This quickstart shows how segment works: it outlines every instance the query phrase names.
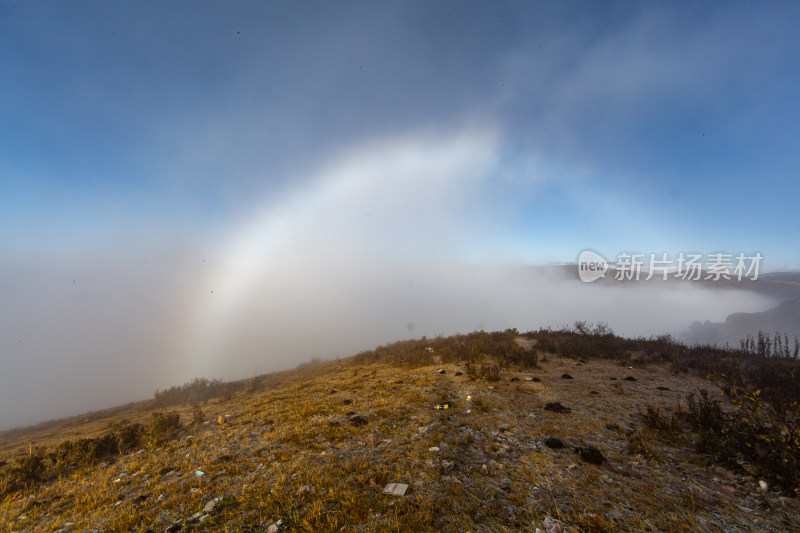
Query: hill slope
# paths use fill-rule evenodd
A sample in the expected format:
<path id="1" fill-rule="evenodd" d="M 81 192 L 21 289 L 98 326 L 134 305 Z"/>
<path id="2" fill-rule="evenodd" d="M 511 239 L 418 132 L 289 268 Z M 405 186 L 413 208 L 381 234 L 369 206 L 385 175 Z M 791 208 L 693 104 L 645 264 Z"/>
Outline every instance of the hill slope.
<path id="1" fill-rule="evenodd" d="M 703 389 L 718 397 L 719 389 L 699 376 L 674 374 L 667 363 L 647 363 L 635 354 L 622 361 L 591 359 L 587 361 L 550 355 L 535 368 L 516 366 L 490 367 L 499 373 L 495 382 L 461 361 L 416 366 L 348 359 L 285 373 L 261 390 L 237 394 L 228 401 L 212 400 L 199 411 L 186 406 L 176 410 L 183 425 L 169 439 L 88 467 L 68 467 L 28 488 L 7 494 L 0 505 L 0 531 L 152 531 L 176 530 L 280 531 L 552 531 L 779 531 L 800 530 L 799 501 L 762 488 L 757 477 L 715 466 L 694 450 L 689 433 L 667 440 L 644 426 L 641 414 L 649 406 L 671 413 L 688 393 Z M 13 451 L 27 450 L 26 436 L 6 445 L 7 462 Z M 390 483 L 409 485 L 403 496 L 383 493 Z M 145 422 L 152 414 L 144 412 L 126 419 Z M 76 426 L 69 438 L 82 433 Z M 448 402 L 448 409 L 433 409 Z"/>

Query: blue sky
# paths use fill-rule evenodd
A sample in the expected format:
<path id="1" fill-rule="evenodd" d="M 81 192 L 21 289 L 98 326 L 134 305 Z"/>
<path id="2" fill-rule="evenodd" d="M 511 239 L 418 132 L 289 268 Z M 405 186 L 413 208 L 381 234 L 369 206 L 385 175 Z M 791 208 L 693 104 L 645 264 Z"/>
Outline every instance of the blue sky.
<path id="1" fill-rule="evenodd" d="M 378 261 L 388 271 L 401 265 L 522 265 L 573 260 L 587 246 L 613 257 L 617 252 L 762 252 L 767 269 L 796 268 L 800 263 L 800 181 L 800 8 L 796 3 L 394 2 L 236 2 L 1 2 L 0 17 L 0 264 L 6 311 L 16 316 L 5 328 L 6 343 L 16 336 L 4 376 L 20 379 L 11 369 L 30 359 L 106 361 L 102 353 L 184 350 L 175 333 L 157 332 L 162 311 L 171 313 L 182 335 L 198 325 L 180 325 L 185 308 L 199 305 L 192 291 L 210 294 L 207 280 L 251 278 L 280 256 L 282 273 L 304 272 L 302 265 L 332 262 L 340 278 L 307 277 L 311 284 L 346 286 L 365 272 L 346 269 L 349 260 Z M 92 340 L 91 326 L 110 317 L 138 325 L 139 341 Z M 77 317 L 68 355 L 55 354 L 67 340 L 57 323 L 64 316 Z M 248 306 L 231 298 L 229 314 Z"/>

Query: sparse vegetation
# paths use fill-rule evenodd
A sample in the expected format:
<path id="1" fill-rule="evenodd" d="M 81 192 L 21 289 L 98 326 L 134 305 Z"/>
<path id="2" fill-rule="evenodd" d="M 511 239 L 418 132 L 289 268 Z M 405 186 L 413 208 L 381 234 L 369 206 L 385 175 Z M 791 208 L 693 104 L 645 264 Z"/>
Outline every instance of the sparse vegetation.
<path id="1" fill-rule="evenodd" d="M 759 490 L 759 479 L 793 497 L 796 493 L 796 406 L 789 401 L 796 388 L 794 359 L 711 347 L 685 347 L 668 338 L 622 339 L 602 325 L 580 324 L 563 330 L 483 332 L 394 343 L 346 360 L 319 363 L 277 376 L 245 380 L 223 390 L 243 391 L 223 403 L 224 394 L 188 402 L 172 411 L 143 412 L 118 418 L 89 436 L 74 431 L 70 438 L 27 449 L 0 466 L 0 522 L 16 530 L 59 529 L 71 521 L 76 529 L 140 530 L 165 528 L 175 523 L 202 530 L 265 530 L 280 520 L 281 529 L 298 531 L 385 530 L 535 530 L 546 518 L 578 531 L 734 529 L 758 516 L 765 528 L 787 529 L 800 509 L 794 497 L 772 505 L 772 513 L 739 513 L 736 504 L 753 510 L 773 495 Z M 597 447 L 608 460 L 601 466 L 587 463 L 574 449 Z M 384 496 L 381 489 L 392 481 L 410 484 L 404 497 Z M 215 497 L 221 498 L 203 522 L 185 523 Z M 725 467 L 718 479 L 736 479 L 723 487 L 705 469 L 713 462 Z M 188 399 L 191 383 L 160 398 Z M 558 437 L 566 446 L 556 449 L 541 445 L 546 437 Z M 564 402 L 569 410 L 546 410 L 546 404 Z M 209 382 L 199 381 L 194 393 L 209 389 Z M 434 411 L 433 406 L 446 403 L 451 408 Z"/>

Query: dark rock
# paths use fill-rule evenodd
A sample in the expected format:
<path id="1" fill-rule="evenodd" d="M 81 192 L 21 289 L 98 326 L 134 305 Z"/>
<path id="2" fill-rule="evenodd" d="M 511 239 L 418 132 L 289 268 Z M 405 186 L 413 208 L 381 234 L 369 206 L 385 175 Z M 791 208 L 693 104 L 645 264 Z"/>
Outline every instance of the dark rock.
<path id="1" fill-rule="evenodd" d="M 178 521 L 169 526 L 165 529 L 165 532 L 168 533 L 172 532 L 179 531 L 181 530 L 183 526 L 183 522 L 182 521 Z"/>
<path id="2" fill-rule="evenodd" d="M 563 379 L 575 379 L 572 376 L 566 373 L 565 373 L 560 377 Z"/>
<path id="3" fill-rule="evenodd" d="M 512 382 L 515 382 L 521 380 L 517 377 L 513 377 L 509 380 Z"/>
<path id="4" fill-rule="evenodd" d="M 350 399 L 344 399 L 343 402 L 344 405 L 350 405 L 352 402 L 352 400 Z"/>
<path id="5" fill-rule="evenodd" d="M 588 446 L 586 447 L 582 447 L 576 448 L 576 452 L 580 455 L 581 459 L 591 464 L 599 465 L 603 464 L 606 460 L 602 454 L 596 447 L 592 446 Z"/>
<path id="6" fill-rule="evenodd" d="M 329 392 L 330 394 L 334 394 L 338 392 L 339 391 L 335 389 L 331 389 Z"/>
<path id="7" fill-rule="evenodd" d="M 462 376 L 464 372 L 456 371 L 454 375 L 457 376 Z"/>
<path id="8" fill-rule="evenodd" d="M 546 403 L 544 410 L 547 410 L 558 413 L 570 413 L 571 409 L 564 406 L 559 402 Z"/>
<path id="9" fill-rule="evenodd" d="M 352 416 L 349 420 L 350 423 L 356 426 L 362 426 L 367 424 L 369 420 L 365 417 L 361 415 L 354 415 L 356 416 Z"/>
<path id="10" fill-rule="evenodd" d="M 345 412 L 345 416 L 351 417 L 352 416 L 356 414 L 356 412 L 352 410 Z"/>
<path id="11" fill-rule="evenodd" d="M 544 440 L 544 444 L 548 447 L 552 449 L 560 449 L 565 447 L 564 443 L 560 439 L 553 437 L 549 437 Z"/>
<path id="12" fill-rule="evenodd" d="M 591 393 L 589 394 L 595 395 L 600 394 L 599 391 L 593 390 L 589 392 Z"/>
<path id="13" fill-rule="evenodd" d="M 667 387 L 659 386 L 655 388 L 658 390 L 665 391 L 669 391 L 671 390 Z"/>
<path id="14" fill-rule="evenodd" d="M 441 374 L 439 375 L 444 374 L 447 372 L 443 369 L 439 369 L 436 373 Z"/>
<path id="15" fill-rule="evenodd" d="M 541 382 L 541 379 L 537 377 L 534 377 L 530 380 L 533 382 Z"/>
<path id="16" fill-rule="evenodd" d="M 637 379 L 632 376 L 628 376 L 623 379 L 626 381 L 637 381 Z"/>
<path id="17" fill-rule="evenodd" d="M 616 381 L 617 379 L 616 377 L 612 377 L 609 379 Z"/>

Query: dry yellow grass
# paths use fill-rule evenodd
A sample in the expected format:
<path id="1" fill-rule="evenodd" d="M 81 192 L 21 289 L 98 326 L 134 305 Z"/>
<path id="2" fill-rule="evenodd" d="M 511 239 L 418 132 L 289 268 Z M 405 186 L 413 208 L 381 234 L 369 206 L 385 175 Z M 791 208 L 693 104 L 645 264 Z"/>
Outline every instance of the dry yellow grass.
<path id="1" fill-rule="evenodd" d="M 262 391 L 238 394 L 225 403 L 214 399 L 203 407 L 205 423 L 195 425 L 191 406 L 179 409 L 185 427 L 178 438 L 159 447 L 120 456 L 113 462 L 77 469 L 5 498 L 0 504 L 0 531 L 161 531 L 198 513 L 206 517 L 183 526 L 211 531 L 267 531 L 272 524 L 295 531 L 533 531 L 548 517 L 575 531 L 800 531 L 798 501 L 759 490 L 758 479 L 710 467 L 692 450 L 690 434 L 667 443 L 641 427 L 638 410 L 650 405 L 668 413 L 690 392 L 702 387 L 720 394 L 709 382 L 693 376 L 675 376 L 663 365 L 643 365 L 630 369 L 614 361 L 594 360 L 585 363 L 553 356 L 538 369 L 504 368 L 499 381 L 470 381 L 460 364 L 411 368 L 380 363 L 360 366 L 347 359 L 271 376 Z M 100 434 L 107 421 L 14 436 L 0 448 L 0 460 L 28 451 L 29 440 L 49 447 L 63 439 Z M 608 460 L 601 467 L 582 461 L 572 448 L 595 445 Z M 382 494 L 383 487 L 390 482 L 408 483 L 408 492 L 401 497 Z M 134 408 L 114 416 L 131 420 L 144 419 L 148 413 Z M 562 402 L 572 413 L 555 413 L 542 409 L 547 402 Z M 547 436 L 559 437 L 568 447 L 552 450 L 542 443 Z M 214 498 L 223 498 L 209 514 L 202 508 Z M 435 403 L 452 402 L 450 410 L 433 410 Z M 353 424 L 352 416 L 366 417 L 366 423 Z M 575 379 L 560 379 L 567 372 Z"/>

